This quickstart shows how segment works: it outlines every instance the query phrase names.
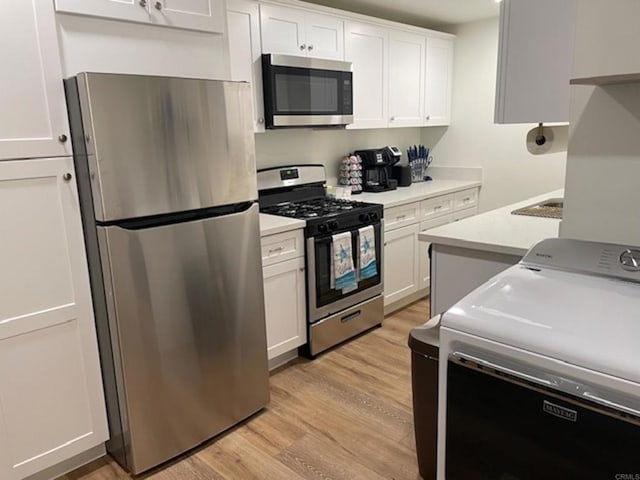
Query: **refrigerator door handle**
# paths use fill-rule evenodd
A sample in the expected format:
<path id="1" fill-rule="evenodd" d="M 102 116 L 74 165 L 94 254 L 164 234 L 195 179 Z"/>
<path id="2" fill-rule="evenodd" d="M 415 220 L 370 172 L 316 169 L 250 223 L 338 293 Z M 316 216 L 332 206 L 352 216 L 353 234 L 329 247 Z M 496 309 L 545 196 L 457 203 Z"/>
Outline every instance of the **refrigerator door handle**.
<path id="1" fill-rule="evenodd" d="M 125 220 L 99 223 L 99 226 L 116 226 L 128 230 L 140 230 L 191 222 L 245 212 L 255 205 L 255 202 L 250 201 L 236 204 L 216 207 L 212 207 L 195 210 L 165 214 Z"/>

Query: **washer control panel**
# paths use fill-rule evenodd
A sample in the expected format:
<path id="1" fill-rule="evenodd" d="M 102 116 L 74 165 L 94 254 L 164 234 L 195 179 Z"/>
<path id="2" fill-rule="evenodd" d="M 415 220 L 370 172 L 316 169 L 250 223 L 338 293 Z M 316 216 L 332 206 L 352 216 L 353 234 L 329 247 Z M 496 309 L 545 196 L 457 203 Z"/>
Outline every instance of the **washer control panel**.
<path id="1" fill-rule="evenodd" d="M 546 267 L 595 275 L 606 276 L 628 281 L 640 282 L 640 247 L 567 239 L 556 238 L 544 240 L 533 246 L 520 263 L 531 268 Z"/>
<path id="2" fill-rule="evenodd" d="M 619 261 L 623 269 L 628 271 L 635 272 L 640 271 L 640 249 L 627 249 L 620 254 Z"/>

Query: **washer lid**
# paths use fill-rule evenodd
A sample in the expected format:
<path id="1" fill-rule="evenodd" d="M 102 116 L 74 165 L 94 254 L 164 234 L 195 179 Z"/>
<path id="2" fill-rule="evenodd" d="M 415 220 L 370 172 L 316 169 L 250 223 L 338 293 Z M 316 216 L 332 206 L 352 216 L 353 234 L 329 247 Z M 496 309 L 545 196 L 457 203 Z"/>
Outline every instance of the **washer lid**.
<path id="1" fill-rule="evenodd" d="M 542 265 L 534 266 L 521 263 L 502 272 L 464 298 L 444 314 L 442 324 L 447 327 L 551 357 L 566 362 L 640 383 L 640 284 L 612 277 L 573 272 L 570 265 L 563 265 L 561 270 Z"/>

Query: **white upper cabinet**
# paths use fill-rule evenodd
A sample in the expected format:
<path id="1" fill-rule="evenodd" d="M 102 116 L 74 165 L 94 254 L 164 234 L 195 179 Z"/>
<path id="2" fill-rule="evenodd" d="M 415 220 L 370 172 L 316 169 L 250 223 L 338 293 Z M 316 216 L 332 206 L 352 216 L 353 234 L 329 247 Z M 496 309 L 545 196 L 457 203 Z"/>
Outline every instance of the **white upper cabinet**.
<path id="1" fill-rule="evenodd" d="M 319 58 L 344 60 L 344 21 L 336 17 L 317 14 L 307 13 L 305 16 L 305 27 L 306 41 L 308 56 Z"/>
<path id="2" fill-rule="evenodd" d="M 30 476 L 102 444 L 108 437 L 103 391 L 80 213 L 71 157 L 0 161 L 0 222 L 3 226 L 0 259 L 2 270 L 0 277 L 0 440 L 0 479 L 15 480 Z"/>
<path id="3" fill-rule="evenodd" d="M 425 126 L 441 126 L 450 124 L 453 68 L 453 40 L 444 38 L 428 37 L 426 48 L 425 103 Z"/>
<path id="4" fill-rule="evenodd" d="M 56 29 L 53 6 L 49 0 L 21 0 L 4 2 L 0 22 L 0 62 L 3 73 L 0 77 L 0 104 L 2 112 L 0 116 L 0 159 L 59 156 L 71 155 L 71 146 Z"/>
<path id="5" fill-rule="evenodd" d="M 637 47 L 640 43 L 640 30 L 637 25 L 640 14 L 640 2 L 633 0 L 619 0 L 615 2 L 575 1 L 575 45 L 573 49 L 572 78 L 584 79 L 584 83 L 601 84 L 612 82 L 638 81 L 640 77 L 640 57 L 637 53 Z"/>
<path id="6" fill-rule="evenodd" d="M 424 96 L 425 56 L 426 40 L 424 36 L 398 31 L 391 31 L 389 38 L 389 127 L 420 126 L 424 125 Z"/>
<path id="7" fill-rule="evenodd" d="M 288 54 L 330 59 L 344 60 L 344 25 L 341 18 L 309 12 L 299 9 L 279 6 L 268 4 L 260 4 L 262 47 L 262 53 Z"/>
<path id="8" fill-rule="evenodd" d="M 213 32 L 224 32 L 224 8 L 222 0 L 148 0 L 150 5 L 151 22 L 155 24 L 180 28 Z"/>
<path id="9" fill-rule="evenodd" d="M 497 83 L 495 113 L 495 123 L 569 122 L 570 80 L 574 39 L 574 16 L 577 2 L 573 0 L 504 0 L 501 4 Z M 600 30 L 599 19 L 589 32 L 596 43 L 600 44 L 608 35 L 591 35 Z M 617 11 L 617 6 L 613 10 L 607 2 L 601 2 L 605 10 Z M 593 53 L 588 49 L 588 56 Z"/>
<path id="10" fill-rule="evenodd" d="M 149 23 L 165 26 L 219 33 L 224 32 L 224 0 L 55 0 L 56 10 L 60 12 L 80 14 L 134 22 Z"/>
<path id="11" fill-rule="evenodd" d="M 451 107 L 454 36 L 409 26 L 405 29 L 399 25 L 372 18 L 370 22 L 353 21 L 350 13 L 324 9 L 320 12 L 314 12 L 309 9 L 274 3 L 245 0 L 227 0 L 227 16 L 231 79 L 252 81 L 254 85 L 256 131 L 264 131 L 261 67 L 260 54 L 283 54 L 350 61 L 353 65 L 353 98 L 354 122 L 346 128 L 353 129 L 436 126 L 449 125 Z M 256 25 L 255 5 L 259 5 L 259 26 Z"/>
<path id="12" fill-rule="evenodd" d="M 306 55 L 307 51 L 304 36 L 304 12 L 301 10 L 265 4 L 260 4 L 260 10 L 261 26 L 262 48 L 263 53 L 289 54 L 296 55 Z"/>
<path id="13" fill-rule="evenodd" d="M 86 15 L 137 22 L 150 22 L 149 7 L 149 0 L 55 0 L 56 11 L 60 12 L 81 14 Z"/>
<path id="14" fill-rule="evenodd" d="M 345 59 L 353 64 L 354 123 L 347 128 L 376 128 L 387 127 L 389 118 L 388 111 L 388 53 L 389 33 L 387 29 L 367 24 L 347 22 L 345 26 Z"/>
<path id="15" fill-rule="evenodd" d="M 254 131 L 264 131 L 264 108 L 262 86 L 261 54 L 259 8 L 257 2 L 250 0 L 227 0 L 227 7 L 228 37 L 229 51 L 230 79 L 236 81 L 244 81 L 252 83 L 253 96 Z"/>

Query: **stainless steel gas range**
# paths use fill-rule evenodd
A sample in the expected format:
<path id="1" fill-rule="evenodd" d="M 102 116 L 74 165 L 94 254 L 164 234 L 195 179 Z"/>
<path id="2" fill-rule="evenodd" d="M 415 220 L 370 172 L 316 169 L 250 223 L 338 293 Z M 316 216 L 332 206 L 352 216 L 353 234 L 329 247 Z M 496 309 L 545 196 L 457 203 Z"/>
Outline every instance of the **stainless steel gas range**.
<path id="1" fill-rule="evenodd" d="M 383 262 L 382 233 L 383 205 L 346 200 L 337 200 L 325 196 L 326 173 L 323 165 L 295 165 L 258 170 L 260 212 L 305 220 L 305 242 L 308 342 L 302 349 L 302 353 L 312 358 L 318 354 L 383 322 L 383 293 L 382 268 Z M 339 238 L 346 238 L 351 247 L 346 249 L 354 265 L 355 282 L 348 288 L 336 288 L 335 272 L 333 267 L 335 241 Z M 375 263 L 367 275 L 362 274 L 361 252 L 362 248 L 361 235 L 367 226 L 372 234 L 371 246 Z"/>

